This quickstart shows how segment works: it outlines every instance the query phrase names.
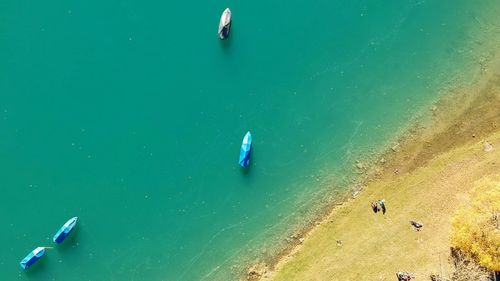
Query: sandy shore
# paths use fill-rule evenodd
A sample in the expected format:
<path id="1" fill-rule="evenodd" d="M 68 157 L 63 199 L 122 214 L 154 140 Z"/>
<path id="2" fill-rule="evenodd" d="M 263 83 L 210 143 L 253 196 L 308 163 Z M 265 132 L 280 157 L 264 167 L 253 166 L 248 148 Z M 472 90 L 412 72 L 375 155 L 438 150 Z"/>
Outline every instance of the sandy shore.
<path id="1" fill-rule="evenodd" d="M 454 87 L 451 94 L 444 97 L 431 108 L 430 120 L 415 125 L 385 153 L 362 181 L 362 190 L 343 204 L 335 208 L 306 233 L 300 235 L 302 243 L 285 251 L 272 264 L 256 266 L 250 270 L 250 279 L 275 280 L 395 280 L 395 272 L 400 270 L 414 272 L 419 276 L 427 278 L 429 274 L 436 273 L 448 276 L 452 270 L 448 261 L 449 249 L 450 219 L 458 207 L 466 203 L 468 192 L 476 181 L 482 178 L 500 174 L 500 62 L 497 56 L 491 56 L 489 64 L 482 64 L 477 81 L 470 86 Z M 385 215 L 371 212 L 370 203 L 382 198 L 386 200 L 387 211 Z M 423 231 L 415 232 L 408 222 L 413 219 L 421 221 L 424 225 Z"/>

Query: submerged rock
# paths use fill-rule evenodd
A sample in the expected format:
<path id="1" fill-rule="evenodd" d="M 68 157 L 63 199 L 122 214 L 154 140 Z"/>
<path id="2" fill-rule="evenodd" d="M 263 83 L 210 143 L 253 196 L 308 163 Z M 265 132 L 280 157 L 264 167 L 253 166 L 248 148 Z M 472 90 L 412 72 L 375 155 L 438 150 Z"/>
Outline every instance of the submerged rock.
<path id="1" fill-rule="evenodd" d="M 365 168 L 364 164 L 360 162 L 357 162 L 356 165 L 357 168 L 361 170 Z"/>
<path id="2" fill-rule="evenodd" d="M 263 262 L 259 262 L 254 265 L 250 267 L 247 271 L 247 280 L 259 280 L 262 276 L 268 272 L 268 268 L 266 264 Z"/>
<path id="3" fill-rule="evenodd" d="M 391 147 L 391 149 L 393 152 L 397 152 L 399 148 L 399 144 L 400 145 L 398 141 L 394 146 Z"/>

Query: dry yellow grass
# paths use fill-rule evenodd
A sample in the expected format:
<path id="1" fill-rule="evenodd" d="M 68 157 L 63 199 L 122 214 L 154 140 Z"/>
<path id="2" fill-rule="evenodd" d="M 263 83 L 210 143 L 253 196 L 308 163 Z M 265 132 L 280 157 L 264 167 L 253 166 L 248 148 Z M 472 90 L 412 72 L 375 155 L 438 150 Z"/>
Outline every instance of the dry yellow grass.
<path id="1" fill-rule="evenodd" d="M 401 270 L 413 272 L 420 276 L 427 276 L 432 273 L 446 274 L 450 272 L 447 260 L 449 249 L 450 219 L 455 210 L 465 201 L 468 192 L 475 181 L 487 175 L 499 173 L 500 145 L 500 132 L 488 138 L 496 149 L 485 153 L 482 142 L 473 143 L 448 152 L 432 160 L 425 166 L 405 175 L 395 176 L 389 179 L 377 181 L 358 197 L 333 212 L 326 222 L 322 224 L 309 234 L 302 247 L 280 266 L 271 280 L 395 280 L 395 272 Z M 385 215 L 372 213 L 369 203 L 385 197 L 388 210 Z M 413 218 L 423 222 L 424 228 L 419 233 L 413 230 L 408 222 Z M 342 246 L 337 245 L 336 240 L 342 240 Z"/>
<path id="2" fill-rule="evenodd" d="M 274 270 L 265 274 L 262 280 L 285 281 L 298 280 L 302 281 L 315 280 L 341 281 L 358 280 L 397 280 L 395 274 L 399 270 L 416 273 L 420 280 L 426 280 L 431 273 L 449 276 L 452 270 L 448 261 L 450 242 L 451 218 L 456 210 L 467 201 L 467 196 L 475 181 L 487 176 L 500 174 L 500 82 L 500 76 L 493 74 L 475 89 L 463 89 L 476 92 L 470 100 L 466 94 L 457 102 L 447 102 L 449 108 L 462 108 L 452 113 L 444 109 L 435 113 L 445 122 L 437 124 L 431 133 L 425 130 L 418 134 L 412 135 L 391 160 L 376 171 L 375 175 L 358 197 L 337 208 L 306 236 L 304 243 L 274 265 Z M 370 202 L 383 198 L 386 200 L 387 211 L 385 215 L 372 213 Z M 415 232 L 408 222 L 413 219 L 420 221 L 424 224 L 423 231 Z M 486 140 L 493 146 L 493 150 L 485 149 Z M 336 240 L 342 240 L 342 246 L 337 245 Z"/>

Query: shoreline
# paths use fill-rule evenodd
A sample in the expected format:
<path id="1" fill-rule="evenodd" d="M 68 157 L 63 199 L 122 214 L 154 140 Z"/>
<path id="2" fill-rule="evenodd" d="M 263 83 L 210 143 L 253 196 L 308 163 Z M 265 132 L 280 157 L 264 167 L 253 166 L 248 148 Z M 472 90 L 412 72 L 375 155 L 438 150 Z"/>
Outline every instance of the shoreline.
<path id="1" fill-rule="evenodd" d="M 396 175 L 410 174 L 422 167 L 437 157 L 450 151 L 493 135 L 500 130 L 495 124 L 500 120 L 500 112 L 495 109 L 500 108 L 498 100 L 500 93 L 493 91 L 500 78 L 499 54 L 493 54 L 486 60 L 490 63 L 485 65 L 485 59 L 481 58 L 477 72 L 470 83 L 453 87 L 445 87 L 445 94 L 440 95 L 435 102 L 431 102 L 431 106 L 423 109 L 423 113 L 417 115 L 412 123 L 401 131 L 393 141 L 388 141 L 386 148 L 383 152 L 370 154 L 367 161 L 369 168 L 361 167 L 356 168 L 360 174 L 352 185 L 346 188 L 343 195 L 332 202 L 328 202 L 308 224 L 302 229 L 294 231 L 285 248 L 281 249 L 270 261 L 264 262 L 258 261 L 246 269 L 245 280 L 272 280 L 297 254 L 303 250 L 303 242 L 308 240 L 323 225 L 331 224 L 340 213 L 358 203 L 357 197 L 364 194 L 367 188 L 373 193 L 372 185 L 392 178 Z M 493 123 L 483 122 L 483 116 L 489 116 Z M 496 99 L 499 105 L 491 101 Z"/>

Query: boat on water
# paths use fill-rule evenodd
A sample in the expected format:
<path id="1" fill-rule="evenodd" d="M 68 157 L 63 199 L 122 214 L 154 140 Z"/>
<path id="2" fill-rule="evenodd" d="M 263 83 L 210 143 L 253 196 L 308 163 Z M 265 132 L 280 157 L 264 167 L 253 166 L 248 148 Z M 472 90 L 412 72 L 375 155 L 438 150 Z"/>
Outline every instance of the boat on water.
<path id="1" fill-rule="evenodd" d="M 20 262 L 20 266 L 24 269 L 26 269 L 30 267 L 40 259 L 45 253 L 45 247 L 38 247 L 32 251 Z"/>
<path id="2" fill-rule="evenodd" d="M 248 131 L 244 137 L 242 143 L 240 151 L 239 161 L 239 165 L 245 168 L 249 166 L 250 159 L 250 155 L 252 148 L 252 137 L 250 132 Z"/>
<path id="3" fill-rule="evenodd" d="M 74 217 L 70 219 L 57 231 L 58 232 L 54 235 L 53 240 L 54 242 L 58 244 L 62 243 L 67 237 L 71 231 L 72 231 L 75 226 L 77 222 L 78 217 Z"/>
<path id="4" fill-rule="evenodd" d="M 218 31 L 219 36 L 221 40 L 227 39 L 229 36 L 229 34 L 231 26 L 231 12 L 229 8 L 226 8 L 223 12 L 220 19 Z"/>

